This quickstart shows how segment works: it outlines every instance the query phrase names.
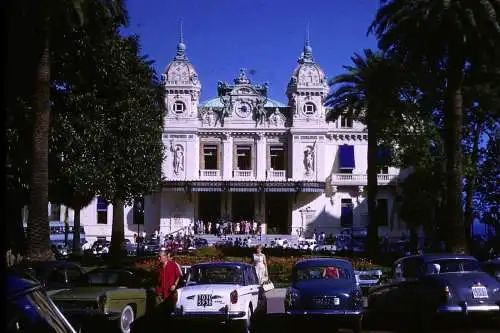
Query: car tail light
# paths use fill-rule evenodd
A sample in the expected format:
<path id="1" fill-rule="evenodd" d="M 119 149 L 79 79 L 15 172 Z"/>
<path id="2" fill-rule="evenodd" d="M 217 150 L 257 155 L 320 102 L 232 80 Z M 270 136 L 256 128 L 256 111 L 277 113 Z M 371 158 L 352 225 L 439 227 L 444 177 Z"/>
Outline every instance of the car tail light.
<path id="1" fill-rule="evenodd" d="M 452 297 L 450 289 L 448 286 L 445 286 L 444 289 L 444 294 L 445 300 L 449 300 Z"/>
<path id="2" fill-rule="evenodd" d="M 231 304 L 236 304 L 238 301 L 238 294 L 236 290 L 235 290 L 231 292 L 230 297 Z"/>
<path id="3" fill-rule="evenodd" d="M 97 306 L 98 310 L 103 311 L 104 313 L 105 309 L 106 299 L 106 295 L 102 295 L 98 297 Z"/>

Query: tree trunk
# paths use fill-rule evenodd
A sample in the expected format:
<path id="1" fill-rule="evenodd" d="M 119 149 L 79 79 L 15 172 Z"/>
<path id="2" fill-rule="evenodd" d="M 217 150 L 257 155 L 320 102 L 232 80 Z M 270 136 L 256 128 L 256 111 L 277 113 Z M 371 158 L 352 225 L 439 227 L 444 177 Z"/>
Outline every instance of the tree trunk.
<path id="1" fill-rule="evenodd" d="M 14 254 L 19 254 L 25 255 L 26 247 L 26 236 L 24 232 L 23 221 L 23 213 L 24 203 L 20 197 L 21 196 L 14 193 L 8 193 L 6 197 L 6 207 L 10 207 L 6 211 L 6 234 L 8 235 L 7 240 L 7 249 L 10 248 Z"/>
<path id="2" fill-rule="evenodd" d="M 377 257 L 379 248 L 378 227 L 378 220 L 376 214 L 377 202 L 376 204 L 377 190 L 377 137 L 375 129 L 368 118 L 367 125 L 369 133 L 368 138 L 368 143 L 367 160 L 368 164 L 367 177 L 367 190 L 368 218 L 369 216 L 367 235 L 367 251 L 373 258 Z"/>
<path id="3" fill-rule="evenodd" d="M 418 232 L 416 227 L 412 226 L 409 228 L 410 236 L 410 249 L 409 249 L 412 254 L 417 254 L 418 248 Z"/>
<path id="4" fill-rule="evenodd" d="M 80 231 L 81 223 L 81 215 L 80 217 L 81 207 L 79 206 L 75 206 L 74 208 L 73 206 L 74 212 L 73 234 L 72 251 L 72 253 L 76 255 L 80 255 L 81 253 Z"/>
<path id="5" fill-rule="evenodd" d="M 471 165 L 472 165 L 470 173 L 467 177 L 466 194 L 465 204 L 464 221 L 464 227 L 466 242 L 469 250 L 472 250 L 473 246 L 472 233 L 472 227 L 474 214 L 473 213 L 473 197 L 475 192 L 476 186 L 476 178 L 477 174 L 475 166 L 477 165 L 477 161 L 479 152 L 479 144 L 481 132 L 481 121 L 477 120 L 476 128 L 475 128 L 473 140 L 473 145 L 471 155 Z"/>
<path id="6" fill-rule="evenodd" d="M 120 199 L 115 199 L 113 202 L 113 212 L 112 229 L 112 233 L 110 251 L 110 256 L 112 261 L 117 261 L 123 254 L 124 232 L 124 201 Z"/>
<path id="7" fill-rule="evenodd" d="M 48 37 L 46 37 L 37 70 L 37 79 L 34 98 L 34 102 L 33 149 L 31 173 L 29 216 L 27 225 L 28 251 L 29 258 L 33 260 L 48 260 L 54 258 L 54 254 L 51 250 L 50 245 L 50 233 L 48 219 L 48 146 L 50 119 L 50 50 Z"/>
<path id="8" fill-rule="evenodd" d="M 447 106 L 444 114 L 445 138 L 444 142 L 446 153 L 446 206 L 447 204 L 445 231 L 447 251 L 458 253 L 463 253 L 467 251 L 463 222 L 462 201 L 462 160 L 461 147 L 463 112 L 462 83 L 463 77 L 462 70 L 463 66 L 457 66 L 452 63 L 448 77 L 447 96 Z"/>

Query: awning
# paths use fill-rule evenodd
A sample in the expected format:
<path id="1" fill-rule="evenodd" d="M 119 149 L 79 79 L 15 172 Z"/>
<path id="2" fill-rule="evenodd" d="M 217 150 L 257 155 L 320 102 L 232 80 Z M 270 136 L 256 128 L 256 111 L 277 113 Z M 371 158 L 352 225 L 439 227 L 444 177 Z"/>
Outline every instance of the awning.
<path id="1" fill-rule="evenodd" d="M 339 146 L 339 168 L 342 169 L 355 169 L 355 165 L 354 146 L 350 145 L 343 145 Z"/>

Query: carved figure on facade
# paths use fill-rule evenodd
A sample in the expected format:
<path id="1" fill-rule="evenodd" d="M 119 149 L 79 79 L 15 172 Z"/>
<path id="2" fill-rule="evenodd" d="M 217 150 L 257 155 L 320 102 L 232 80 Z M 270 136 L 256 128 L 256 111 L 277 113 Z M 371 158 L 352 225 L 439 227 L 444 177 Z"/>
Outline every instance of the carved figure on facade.
<path id="1" fill-rule="evenodd" d="M 170 143 L 170 150 L 173 154 L 173 170 L 176 175 L 180 174 L 184 169 L 184 149 L 182 145 L 178 144 L 174 146 L 172 140 Z"/>
<path id="2" fill-rule="evenodd" d="M 279 112 L 279 108 L 275 108 L 274 112 L 270 115 L 268 120 L 269 126 L 277 127 L 284 126 L 284 118 L 280 111 Z"/>
<path id="3" fill-rule="evenodd" d="M 255 116 L 256 124 L 258 125 L 262 125 L 263 124 L 265 119 L 266 119 L 266 114 L 265 105 L 267 101 L 267 97 L 261 96 L 259 97 L 258 97 L 256 101 L 255 112 Z"/>
<path id="4" fill-rule="evenodd" d="M 306 173 L 306 175 L 310 175 L 314 170 L 315 165 L 314 164 L 314 157 L 315 143 L 311 146 L 307 146 L 305 150 L 304 151 L 304 165 Z"/>

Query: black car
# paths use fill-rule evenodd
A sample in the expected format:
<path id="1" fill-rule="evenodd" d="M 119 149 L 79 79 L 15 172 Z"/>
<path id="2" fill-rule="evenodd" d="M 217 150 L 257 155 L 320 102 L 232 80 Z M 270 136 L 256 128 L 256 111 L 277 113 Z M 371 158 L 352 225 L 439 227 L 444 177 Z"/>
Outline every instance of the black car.
<path id="1" fill-rule="evenodd" d="M 473 256 L 452 254 L 410 255 L 394 262 L 393 278 L 385 284 L 374 287 L 368 292 L 368 309 L 371 318 L 398 318 L 407 325 L 411 323 L 415 325 L 438 323 L 443 323 L 434 319 L 453 319 L 444 323 L 459 322 L 463 319 L 483 315 L 487 320 L 500 314 L 500 283 L 482 270 L 480 263 Z"/>
<path id="2" fill-rule="evenodd" d="M 284 305 L 286 314 L 295 317 L 327 319 L 332 319 L 337 326 L 347 327 L 358 333 L 362 331 L 363 299 L 361 290 L 357 283 L 352 264 L 346 260 L 333 258 L 302 259 L 296 263 L 292 272 L 292 286 L 287 289 Z"/>
<path id="3" fill-rule="evenodd" d="M 22 332 L 59 333 L 76 333 L 76 331 L 52 301 L 46 294 L 41 284 L 33 279 L 21 270 L 8 270 L 6 280 L 6 300 L 7 302 L 5 311 L 6 315 L 7 333 Z"/>
<path id="4" fill-rule="evenodd" d="M 84 270 L 77 264 L 65 261 L 46 261 L 42 262 L 23 262 L 16 267 L 24 271 L 34 279 L 40 282 L 45 288 L 48 291 L 49 295 L 55 290 L 69 288 L 73 286 L 75 281 L 79 279 L 84 274 Z"/>
<path id="5" fill-rule="evenodd" d="M 500 257 L 484 262 L 482 266 L 487 273 L 494 277 L 499 281 L 500 281 Z"/>

